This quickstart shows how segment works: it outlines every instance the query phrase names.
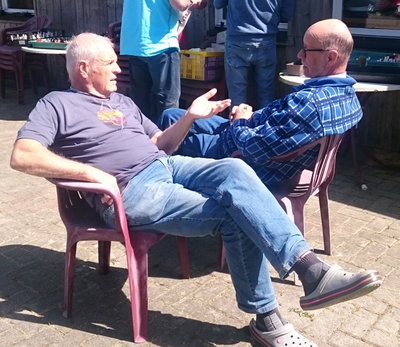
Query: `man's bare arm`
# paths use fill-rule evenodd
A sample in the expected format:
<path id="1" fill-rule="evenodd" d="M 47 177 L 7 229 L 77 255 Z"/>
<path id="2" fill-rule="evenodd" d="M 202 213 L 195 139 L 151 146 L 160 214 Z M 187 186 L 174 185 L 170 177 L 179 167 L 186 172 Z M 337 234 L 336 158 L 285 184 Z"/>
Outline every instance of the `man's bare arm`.
<path id="1" fill-rule="evenodd" d="M 62 178 L 67 179 L 101 183 L 116 191 L 118 190 L 118 186 L 115 177 L 107 173 L 92 166 L 68 159 L 53 153 L 37 141 L 30 139 L 18 139 L 15 143 L 11 156 L 10 165 L 13 169 L 36 176 L 51 178 Z"/>

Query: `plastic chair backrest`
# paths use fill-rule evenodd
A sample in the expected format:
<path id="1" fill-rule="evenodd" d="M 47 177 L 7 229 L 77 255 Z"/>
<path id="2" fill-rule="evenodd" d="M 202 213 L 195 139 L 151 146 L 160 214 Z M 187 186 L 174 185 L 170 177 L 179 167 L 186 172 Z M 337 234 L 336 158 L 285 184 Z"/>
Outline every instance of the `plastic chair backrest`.
<path id="1" fill-rule="evenodd" d="M 271 191 L 275 193 L 280 191 L 286 194 L 290 194 L 298 196 L 305 195 L 314 195 L 322 184 L 326 185 L 330 183 L 334 177 L 336 161 L 336 154 L 343 138 L 344 134 L 336 134 L 333 135 L 322 137 L 310 143 L 283 155 L 271 158 L 270 161 L 283 162 L 289 161 L 303 154 L 307 151 L 319 146 L 318 154 L 313 165 L 295 177 L 287 181 L 282 182 L 275 186 L 271 187 Z"/>

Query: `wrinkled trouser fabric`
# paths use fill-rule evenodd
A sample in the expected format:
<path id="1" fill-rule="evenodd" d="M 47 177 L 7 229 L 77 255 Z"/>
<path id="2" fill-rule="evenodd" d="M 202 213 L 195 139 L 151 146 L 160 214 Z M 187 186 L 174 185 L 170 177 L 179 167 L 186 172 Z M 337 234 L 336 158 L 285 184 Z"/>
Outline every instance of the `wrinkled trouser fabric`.
<path id="1" fill-rule="evenodd" d="M 249 166 L 239 159 L 230 158 L 218 160 L 177 156 L 172 156 L 159 159 L 131 179 L 122 194 L 129 225 L 134 227 L 156 230 L 168 234 L 190 237 L 198 237 L 220 233 L 225 246 L 227 261 L 235 290 L 239 308 L 248 313 L 264 313 L 276 308 L 277 304 L 266 260 L 276 269 L 280 277 L 285 278 L 301 254 L 310 249 L 299 230 L 289 219 L 274 197 Z M 112 224 L 113 208 L 109 207 L 103 212 L 103 218 Z"/>

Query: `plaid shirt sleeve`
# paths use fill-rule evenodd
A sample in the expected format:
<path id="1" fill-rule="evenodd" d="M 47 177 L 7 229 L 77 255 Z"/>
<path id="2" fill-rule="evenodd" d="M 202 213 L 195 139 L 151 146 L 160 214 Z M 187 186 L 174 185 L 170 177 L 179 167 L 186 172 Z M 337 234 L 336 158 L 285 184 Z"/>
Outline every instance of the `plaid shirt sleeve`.
<path id="1" fill-rule="evenodd" d="M 322 136 L 323 136 L 323 128 L 318 116 L 317 107 L 314 102 L 314 91 L 307 91 L 300 93 L 293 93 L 282 99 L 275 101 L 265 108 L 254 113 L 252 118 L 248 120 L 240 119 L 234 122 L 229 130 L 232 132 L 232 138 L 236 146 L 246 159 L 259 165 L 263 165 L 272 157 L 284 154 L 294 149 L 302 146 Z"/>

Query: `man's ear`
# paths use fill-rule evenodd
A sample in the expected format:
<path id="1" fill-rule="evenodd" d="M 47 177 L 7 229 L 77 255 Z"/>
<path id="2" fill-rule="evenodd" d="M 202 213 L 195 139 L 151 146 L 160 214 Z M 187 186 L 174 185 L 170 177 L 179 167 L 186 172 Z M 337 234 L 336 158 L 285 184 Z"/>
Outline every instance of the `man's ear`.
<path id="1" fill-rule="evenodd" d="M 89 65 L 87 61 L 86 61 L 83 60 L 78 63 L 78 67 L 79 73 L 80 73 L 82 77 L 87 78 L 89 73 Z"/>
<path id="2" fill-rule="evenodd" d="M 339 58 L 339 54 L 337 50 L 333 49 L 334 50 L 329 50 L 328 55 L 328 59 L 329 63 L 331 66 L 335 66 L 337 63 Z"/>

